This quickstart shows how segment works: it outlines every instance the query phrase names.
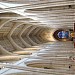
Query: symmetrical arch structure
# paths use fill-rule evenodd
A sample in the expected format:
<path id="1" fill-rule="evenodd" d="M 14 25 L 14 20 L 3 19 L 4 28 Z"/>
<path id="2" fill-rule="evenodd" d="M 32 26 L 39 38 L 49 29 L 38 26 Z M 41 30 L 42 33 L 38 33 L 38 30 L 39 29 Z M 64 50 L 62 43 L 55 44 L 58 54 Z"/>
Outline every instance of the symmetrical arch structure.
<path id="1" fill-rule="evenodd" d="M 75 1 L 73 0 L 1 0 L 0 3 L 0 57 L 0 75 L 75 75 L 75 49 L 73 46 L 73 41 L 64 39 L 63 41 L 58 39 L 56 32 L 56 31 L 63 30 L 73 30 L 75 21 Z"/>

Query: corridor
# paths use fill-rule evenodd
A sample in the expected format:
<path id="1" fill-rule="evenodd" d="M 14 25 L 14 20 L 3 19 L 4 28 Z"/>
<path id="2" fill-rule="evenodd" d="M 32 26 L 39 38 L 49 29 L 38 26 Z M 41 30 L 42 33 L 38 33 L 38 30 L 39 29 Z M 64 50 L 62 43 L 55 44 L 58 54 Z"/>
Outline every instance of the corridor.
<path id="1" fill-rule="evenodd" d="M 75 36 L 75 1 L 73 0 L 1 0 L 0 3 L 0 75 L 75 75 Z"/>

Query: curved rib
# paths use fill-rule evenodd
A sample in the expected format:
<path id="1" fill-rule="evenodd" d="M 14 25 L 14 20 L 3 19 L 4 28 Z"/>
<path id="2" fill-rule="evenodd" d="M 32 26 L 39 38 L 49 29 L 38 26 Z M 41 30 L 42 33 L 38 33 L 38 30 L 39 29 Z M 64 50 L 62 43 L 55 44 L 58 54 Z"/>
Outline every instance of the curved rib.
<path id="1" fill-rule="evenodd" d="M 38 44 L 34 42 L 30 39 L 29 35 L 33 29 L 34 30 L 36 27 L 37 26 L 33 26 L 27 34 L 27 37 L 29 40 L 33 45 L 37 45 Z"/>
<path id="2" fill-rule="evenodd" d="M 2 54 L 7 55 L 10 54 L 8 55 L 12 55 L 12 53 L 7 51 L 7 50 L 0 45 L 0 52 L 1 50 Z"/>
<path id="3" fill-rule="evenodd" d="M 34 38 L 38 44 L 42 43 L 43 42 L 39 41 L 38 37 L 36 37 L 36 36 L 38 32 L 41 28 L 37 28 L 33 34 L 31 35 L 35 37 Z"/>
<path id="4" fill-rule="evenodd" d="M 10 20 L 7 20 L 0 25 L 0 29 L 5 25 L 11 21 L 12 21 L 12 19 L 8 19 Z"/>
<path id="5" fill-rule="evenodd" d="M 24 38 L 23 40 L 22 35 L 26 29 L 30 27 L 32 25 L 27 26 L 29 25 L 25 25 L 21 32 L 20 31 L 19 37 L 23 44 L 27 47 L 31 47 L 31 45 L 24 41 Z"/>
<path id="6" fill-rule="evenodd" d="M 42 33 L 42 28 L 37 34 L 38 39 L 43 43 L 45 41 L 43 40 L 42 39 L 40 36 L 41 31 Z"/>
<path id="7" fill-rule="evenodd" d="M 0 49 L 3 53 L 3 51 L 7 54 L 13 54 L 9 52 L 4 48 L 0 45 Z M 12 20 L 7 20 L 0 25 L 0 29 L 5 25 L 14 19 L 10 19 Z"/>
<path id="8" fill-rule="evenodd" d="M 23 48 L 17 45 L 14 41 L 11 36 L 17 27 L 18 27 L 23 24 L 25 23 L 19 23 L 21 24 L 17 23 L 19 24 L 14 25 L 10 32 L 9 31 L 8 38 L 15 49 L 16 48 L 18 50 L 25 50 Z"/>

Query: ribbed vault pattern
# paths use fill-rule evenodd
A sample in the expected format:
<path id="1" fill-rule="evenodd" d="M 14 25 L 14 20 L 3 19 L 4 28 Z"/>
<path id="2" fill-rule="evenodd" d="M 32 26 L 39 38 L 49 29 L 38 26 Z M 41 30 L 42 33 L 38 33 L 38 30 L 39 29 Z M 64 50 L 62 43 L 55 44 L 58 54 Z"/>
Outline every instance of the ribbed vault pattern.
<path id="1" fill-rule="evenodd" d="M 75 75 L 75 60 L 74 62 L 75 57 L 75 53 L 72 41 L 62 42 L 57 41 L 53 36 L 54 31 L 59 30 L 57 29 L 62 29 L 66 30 L 73 29 L 74 24 L 75 20 L 75 1 L 73 0 L 0 0 L 0 57 L 0 66 L 1 70 L 0 71 L 0 75 Z M 4 63 L 6 64 L 3 64 Z"/>
<path id="2" fill-rule="evenodd" d="M 14 18 L 18 16 L 16 15 L 18 14 L 12 13 L 8 13 L 6 14 L 7 13 L 4 13 L 0 14 L 0 15 L 4 17 L 5 14 L 6 20 L 5 18 L 4 18 L 0 20 L 0 51 L 2 51 L 3 52 L 2 55 L 3 55 L 4 51 L 6 56 L 9 55 L 9 56 L 14 54 L 15 57 L 15 53 L 20 54 L 26 54 L 26 50 L 24 49 L 29 48 L 33 47 L 31 46 L 36 46 L 45 42 L 48 42 L 45 40 L 46 41 L 42 41 L 41 34 L 37 34 L 40 33 L 38 32 L 42 30 L 42 32 L 45 31 L 41 29 L 45 29 L 45 30 L 49 28 L 40 27 L 42 26 L 39 27 L 35 25 L 25 24 L 27 23 L 21 22 L 17 22 L 18 20 L 18 17 L 16 22 L 16 19 Z M 14 19 L 7 19 L 7 17 L 10 17 Z M 31 52 L 27 52 L 27 54 L 31 54 Z M 4 60 L 5 59 L 0 59 L 0 60 Z M 24 20 L 26 19 L 21 19 Z M 40 40 L 39 38 L 40 36 Z M 14 17 L 13 16 L 15 16 L 15 17 Z"/>

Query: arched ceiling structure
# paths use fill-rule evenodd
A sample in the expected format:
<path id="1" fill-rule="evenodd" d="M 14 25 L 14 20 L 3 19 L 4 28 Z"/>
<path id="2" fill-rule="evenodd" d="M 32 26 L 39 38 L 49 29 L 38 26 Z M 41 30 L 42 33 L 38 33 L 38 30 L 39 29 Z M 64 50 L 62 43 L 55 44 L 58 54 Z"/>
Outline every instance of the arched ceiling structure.
<path id="1" fill-rule="evenodd" d="M 56 75 L 54 74 L 61 75 L 75 75 L 74 69 L 75 69 L 74 61 L 71 59 L 75 59 L 74 57 L 75 52 L 73 47 L 73 43 L 72 41 L 62 42 L 57 41 L 53 36 L 53 32 L 54 34 L 55 30 L 62 29 L 67 30 L 72 29 L 74 28 L 75 18 L 75 1 L 73 0 L 0 0 L 0 56 L 1 54 L 0 61 L 0 66 L 1 70 L 0 71 L 0 75 L 38 75 Z"/>

